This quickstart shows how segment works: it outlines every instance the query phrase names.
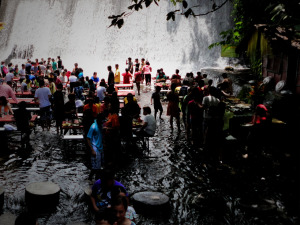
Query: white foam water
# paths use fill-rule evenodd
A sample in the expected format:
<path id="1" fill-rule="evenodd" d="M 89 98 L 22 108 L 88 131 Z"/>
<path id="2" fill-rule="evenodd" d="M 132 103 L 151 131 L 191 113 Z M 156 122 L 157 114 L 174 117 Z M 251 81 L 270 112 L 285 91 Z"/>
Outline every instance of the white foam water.
<path id="1" fill-rule="evenodd" d="M 107 18 L 112 14 L 116 15 L 128 10 L 127 7 L 131 4 L 131 0 L 23 0 L 2 0 L 2 4 L 0 9 L 2 21 L 6 23 L 5 27 L 0 33 L 0 60 L 9 60 L 16 64 L 24 63 L 29 56 L 33 59 L 38 58 L 56 57 L 60 55 L 66 68 L 71 70 L 76 62 L 83 68 L 85 76 L 90 76 L 96 70 L 102 79 L 107 77 L 107 66 L 119 63 L 121 71 L 125 70 L 127 58 L 146 58 L 150 63 L 154 72 L 159 68 L 163 68 L 167 75 L 173 74 L 179 68 L 183 76 L 187 72 L 196 72 L 205 67 L 225 67 L 226 59 L 220 57 L 220 48 L 208 49 L 210 44 L 220 40 L 219 33 L 231 26 L 230 12 L 232 7 L 229 3 L 219 10 L 206 16 L 186 19 L 182 16 L 177 16 L 175 22 L 166 20 L 166 13 L 177 8 L 168 0 L 159 1 L 159 8 L 154 4 L 148 8 L 132 14 L 125 18 L 125 25 L 120 29 L 114 27 L 108 28 L 111 21 Z M 190 5 L 200 4 L 202 13 L 211 8 L 211 1 L 201 0 L 188 1 Z"/>

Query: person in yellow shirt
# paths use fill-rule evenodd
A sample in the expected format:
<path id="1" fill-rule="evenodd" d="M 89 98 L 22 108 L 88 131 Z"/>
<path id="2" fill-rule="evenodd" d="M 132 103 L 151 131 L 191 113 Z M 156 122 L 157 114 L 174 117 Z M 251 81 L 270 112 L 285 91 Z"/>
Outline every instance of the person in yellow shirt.
<path id="1" fill-rule="evenodd" d="M 94 104 L 96 105 L 97 109 L 97 113 L 98 115 L 101 111 L 101 104 L 99 98 L 100 97 L 95 97 L 94 100 L 95 103 Z"/>
<path id="2" fill-rule="evenodd" d="M 116 69 L 114 78 L 115 84 L 119 84 L 120 82 L 120 73 L 119 66 L 117 63 L 115 66 L 115 70 Z"/>

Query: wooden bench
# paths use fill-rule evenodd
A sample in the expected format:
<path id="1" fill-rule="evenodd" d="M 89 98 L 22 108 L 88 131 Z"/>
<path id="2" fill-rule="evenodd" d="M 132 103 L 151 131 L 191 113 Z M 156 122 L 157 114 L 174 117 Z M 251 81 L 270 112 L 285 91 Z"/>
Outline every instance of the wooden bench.
<path id="1" fill-rule="evenodd" d="M 29 111 L 38 111 L 41 109 L 38 107 L 34 107 L 30 108 L 25 108 Z M 17 110 L 19 108 L 12 108 L 13 111 Z"/>
<path id="2" fill-rule="evenodd" d="M 63 140 L 83 140 L 84 138 L 84 136 L 82 135 L 72 135 L 66 134 L 65 136 L 64 134 Z"/>

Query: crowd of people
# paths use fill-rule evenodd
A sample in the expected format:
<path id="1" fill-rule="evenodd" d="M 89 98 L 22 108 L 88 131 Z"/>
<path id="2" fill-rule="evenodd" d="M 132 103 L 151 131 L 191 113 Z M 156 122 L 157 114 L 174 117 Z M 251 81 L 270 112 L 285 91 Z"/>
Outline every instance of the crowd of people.
<path id="1" fill-rule="evenodd" d="M 19 103 L 19 111 L 13 112 L 7 100 L 10 96 L 17 102 L 14 91 L 19 87 L 13 80 L 14 76 L 19 78 L 21 92 L 30 91 L 34 94 L 34 100 L 39 103 L 40 111 L 40 120 L 42 129 L 50 129 L 52 120 L 55 120 L 57 134 L 66 134 L 67 130 L 63 130 L 63 121 L 73 121 L 78 119 L 78 113 L 82 113 L 83 133 L 87 148 L 91 158 L 91 172 L 89 176 L 89 180 L 96 180 L 93 186 L 91 199 L 93 208 L 97 213 L 96 220 L 100 224 L 106 224 L 102 221 L 117 221 L 117 224 L 134 224 L 133 220 L 135 216 L 133 208 L 128 206 L 129 201 L 125 186 L 115 180 L 111 171 L 101 172 L 105 168 L 115 165 L 120 155 L 121 147 L 121 139 L 131 141 L 133 131 L 137 137 L 151 137 L 155 135 L 157 115 L 159 111 L 159 119 L 162 120 L 163 111 L 161 90 L 163 86 L 156 85 L 151 97 L 150 102 L 154 109 L 153 116 L 150 106 L 143 107 L 144 122 L 137 130 L 133 129 L 133 120 L 140 120 L 141 108 L 135 97 L 129 93 L 124 100 L 124 107 L 121 107 L 115 86 L 121 82 L 122 74 L 124 84 L 135 83 L 139 96 L 141 92 L 141 84 L 151 85 L 151 78 L 152 69 L 149 62 L 141 58 L 141 64 L 137 58 L 133 63 L 132 58 L 127 59 L 125 72 L 121 74 L 117 63 L 114 72 L 111 65 L 107 67 L 108 75 L 106 80 L 99 78 L 96 71 L 92 76 L 84 76 L 84 71 L 76 62 L 73 69 L 69 70 L 63 66 L 62 60 L 58 55 L 57 59 L 51 58 L 32 61 L 28 59 L 19 70 L 17 65 L 1 63 L 0 107 L 2 113 L 15 113 L 19 120 L 29 121 L 31 117 L 26 111 L 26 106 L 23 101 Z M 157 70 L 155 78 L 155 84 L 170 82 L 170 90 L 165 94 L 168 103 L 166 115 L 170 117 L 170 129 L 173 133 L 173 123 L 175 118 L 178 133 L 184 128 L 187 139 L 197 148 L 203 148 L 210 152 L 213 159 L 218 162 L 222 162 L 222 147 L 224 139 L 223 131 L 225 106 L 224 99 L 233 95 L 232 82 L 226 73 L 222 74 L 222 81 L 214 86 L 213 81 L 207 78 L 207 74 L 198 73 L 194 78 L 193 72 L 187 73 L 183 79 L 178 68 L 172 76 L 167 76 L 162 68 Z M 20 126 L 28 132 L 28 124 L 23 122 Z"/>

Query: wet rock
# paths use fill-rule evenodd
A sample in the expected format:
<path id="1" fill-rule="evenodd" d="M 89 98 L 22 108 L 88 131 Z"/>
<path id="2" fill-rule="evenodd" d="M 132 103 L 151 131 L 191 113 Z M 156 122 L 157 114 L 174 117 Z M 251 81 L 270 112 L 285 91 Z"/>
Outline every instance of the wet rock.
<path id="1" fill-rule="evenodd" d="M 169 206 L 169 197 L 166 195 L 162 193 L 158 192 L 141 192 L 137 193 L 132 196 L 132 200 L 134 207 L 137 211 L 138 213 L 151 214 L 161 213 L 165 215 L 168 214 Z"/>
<path id="2" fill-rule="evenodd" d="M 29 209 L 37 210 L 39 212 L 45 212 L 53 210 L 58 205 L 59 201 L 60 188 L 57 184 L 50 182 L 34 182 L 36 183 L 31 183 L 26 186 L 25 191 L 25 200 L 27 205 Z"/>
<path id="3" fill-rule="evenodd" d="M 92 191 L 91 187 L 87 187 L 84 189 L 84 193 L 86 197 L 90 197 L 92 193 Z"/>
<path id="4" fill-rule="evenodd" d="M 3 225 L 13 225 L 15 224 L 16 216 L 10 213 L 5 213 L 1 215 L 0 218 L 0 224 Z"/>

